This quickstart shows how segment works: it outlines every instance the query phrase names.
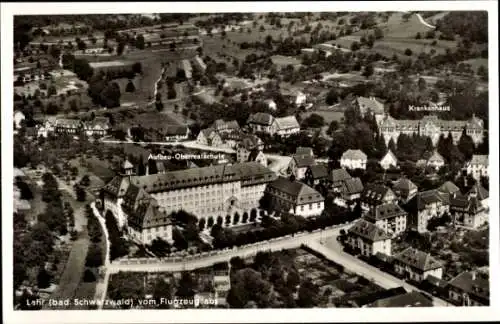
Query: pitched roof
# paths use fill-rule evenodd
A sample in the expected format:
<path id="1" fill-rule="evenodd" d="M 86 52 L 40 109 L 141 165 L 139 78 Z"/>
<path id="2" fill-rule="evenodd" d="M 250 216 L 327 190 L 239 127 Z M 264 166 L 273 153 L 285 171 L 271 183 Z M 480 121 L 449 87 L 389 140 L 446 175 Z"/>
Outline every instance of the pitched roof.
<path id="1" fill-rule="evenodd" d="M 386 219 L 403 215 L 407 214 L 406 213 L 399 205 L 391 203 L 387 204 L 384 204 L 377 206 L 369 213 L 368 213 L 366 217 L 367 219 L 378 220 Z"/>
<path id="2" fill-rule="evenodd" d="M 309 155 L 313 156 L 314 155 L 313 150 L 311 147 L 297 147 L 296 150 L 295 154 L 300 155 Z"/>
<path id="3" fill-rule="evenodd" d="M 356 98 L 357 103 L 361 106 L 363 106 L 370 110 L 372 113 L 377 114 L 383 114 L 385 110 L 384 109 L 384 105 L 372 97 L 370 98 L 360 96 Z"/>
<path id="4" fill-rule="evenodd" d="M 353 160 L 365 160 L 367 159 L 367 155 L 363 152 L 362 151 L 357 149 L 355 150 L 350 149 L 346 151 L 345 151 L 342 156 L 341 158 L 342 160 L 346 159 Z"/>
<path id="5" fill-rule="evenodd" d="M 295 116 L 289 116 L 285 117 L 275 118 L 275 122 L 277 125 L 278 130 L 289 129 L 296 128 L 300 128 L 300 126 Z"/>
<path id="6" fill-rule="evenodd" d="M 366 307 L 433 307 L 433 301 L 421 293 L 417 291 L 411 291 L 411 292 L 382 299 L 379 299 Z"/>
<path id="7" fill-rule="evenodd" d="M 293 158 L 298 168 L 301 168 L 311 166 L 315 164 L 315 161 L 313 157 L 309 155 L 294 155 Z"/>
<path id="8" fill-rule="evenodd" d="M 331 181 L 334 183 L 342 182 L 348 179 L 351 179 L 351 176 L 345 169 L 341 168 L 339 169 L 335 169 L 331 171 Z"/>
<path id="9" fill-rule="evenodd" d="M 450 199 L 450 208 L 453 209 L 458 208 L 456 209 L 464 210 L 472 214 L 476 214 L 484 210 L 483 206 L 480 202 L 477 197 L 473 197 L 467 196 L 460 194 L 454 194 Z"/>
<path id="10" fill-rule="evenodd" d="M 470 160 L 469 164 L 474 165 L 482 165 L 487 167 L 488 165 L 488 155 L 473 155 L 471 160 Z"/>
<path id="11" fill-rule="evenodd" d="M 130 183 L 129 182 L 127 177 L 117 176 L 115 176 L 110 182 L 106 184 L 103 188 L 104 191 L 109 193 L 116 197 L 121 197 L 125 194 L 128 187 Z"/>
<path id="12" fill-rule="evenodd" d="M 421 211 L 425 209 L 427 205 L 435 203 L 449 204 L 449 199 L 450 195 L 439 191 L 434 189 L 435 190 L 429 190 L 417 193 L 417 195 L 411 199 L 408 203 L 405 208 L 410 211 Z"/>
<path id="13" fill-rule="evenodd" d="M 319 165 L 312 165 L 308 167 L 313 178 L 314 179 L 323 179 L 328 177 L 328 171 L 326 166 L 322 164 L 317 164 Z"/>
<path id="14" fill-rule="evenodd" d="M 243 148 L 250 151 L 258 146 L 263 144 L 260 138 L 255 135 L 250 135 L 246 134 L 248 135 L 244 135 L 240 140 L 238 147 Z"/>
<path id="15" fill-rule="evenodd" d="M 252 149 L 249 155 L 248 160 L 249 161 L 256 161 L 256 160 L 260 154 L 263 154 L 263 152 L 257 149 L 253 149 L 253 151 Z"/>
<path id="16" fill-rule="evenodd" d="M 128 169 L 133 168 L 133 166 L 129 160 L 125 160 L 123 164 L 122 163 L 122 168 L 124 169 Z"/>
<path id="17" fill-rule="evenodd" d="M 316 202 L 324 201 L 323 197 L 319 192 L 303 183 L 295 181 L 293 182 L 283 177 L 279 177 L 271 183 L 269 183 L 266 189 L 272 193 L 273 189 L 279 192 L 285 193 L 291 196 L 292 201 L 297 204 L 304 204 Z"/>
<path id="18" fill-rule="evenodd" d="M 453 287 L 457 288 L 472 295 L 477 296 L 484 299 L 489 299 L 490 291 L 489 283 L 489 279 L 487 274 L 482 272 L 473 270 L 473 271 L 462 272 L 453 279 L 449 281 L 449 285 Z"/>
<path id="19" fill-rule="evenodd" d="M 469 190 L 468 195 L 470 196 L 474 196 L 478 198 L 479 200 L 483 200 L 489 198 L 489 192 L 483 187 L 478 183 L 477 183 Z"/>
<path id="20" fill-rule="evenodd" d="M 243 181 L 245 185 L 260 183 L 267 183 L 275 180 L 275 173 L 257 162 L 245 162 L 229 165 L 213 165 L 205 167 L 193 168 L 167 172 L 162 174 L 157 174 L 131 177 L 131 182 L 149 193 L 154 192 L 158 192 L 218 183 L 223 183 L 235 181 Z"/>
<path id="21" fill-rule="evenodd" d="M 185 125 L 169 125 L 165 130 L 165 134 L 166 136 L 185 135 L 188 131 L 188 127 Z"/>
<path id="22" fill-rule="evenodd" d="M 394 154 L 391 150 L 388 150 L 388 151 L 381 160 L 382 161 L 386 160 L 387 159 L 392 159 L 394 161 L 398 161 L 397 157 Z"/>
<path id="23" fill-rule="evenodd" d="M 129 213 L 128 218 L 128 225 L 135 229 L 142 230 L 148 228 L 154 228 L 160 226 L 168 225 L 172 224 L 172 221 L 165 211 L 161 211 L 156 200 L 152 198 L 140 203 L 138 207 L 133 211 Z"/>
<path id="24" fill-rule="evenodd" d="M 384 185 L 378 184 L 367 184 L 364 189 L 361 195 L 361 200 L 370 204 L 377 204 L 381 203 L 383 199 L 387 194 L 392 193 L 392 190 L 388 187 Z"/>
<path id="25" fill-rule="evenodd" d="M 357 178 L 351 178 L 344 181 L 340 190 L 341 190 L 342 194 L 346 195 L 350 195 L 354 194 L 361 193 L 364 189 L 362 182 L 360 178 L 356 177 Z"/>
<path id="26" fill-rule="evenodd" d="M 202 133 L 204 137 L 209 138 L 210 138 L 210 136 L 216 131 L 212 128 L 205 128 L 207 129 L 202 129 L 200 132 Z"/>
<path id="27" fill-rule="evenodd" d="M 412 247 L 408 247 L 408 248 L 404 250 L 398 254 L 394 256 L 394 259 L 412 267 L 422 271 L 427 271 L 442 268 L 441 262 L 436 259 L 429 254 L 419 250 Z"/>
<path id="28" fill-rule="evenodd" d="M 444 163 L 445 161 L 443 157 L 436 151 L 434 151 L 430 157 L 429 157 L 427 161 L 428 163 L 433 162 L 440 162 Z"/>
<path id="29" fill-rule="evenodd" d="M 349 228 L 348 233 L 356 235 L 365 238 L 371 242 L 375 242 L 390 239 L 390 235 L 383 230 L 372 223 L 367 221 L 363 219 L 359 219 L 354 225 Z"/>
<path id="30" fill-rule="evenodd" d="M 218 119 L 213 123 L 212 128 L 216 129 L 217 130 L 225 130 L 238 129 L 240 128 L 239 125 L 236 120 L 227 121 L 221 120 L 223 119 Z"/>
<path id="31" fill-rule="evenodd" d="M 274 120 L 274 117 L 271 115 L 266 113 L 258 112 L 259 113 L 252 114 L 249 118 L 248 123 L 258 124 L 260 125 L 271 126 Z"/>
<path id="32" fill-rule="evenodd" d="M 401 190 L 408 191 L 408 192 L 412 190 L 418 189 L 418 187 L 410 180 L 406 178 L 401 178 L 394 184 L 393 189 L 397 190 Z"/>
<path id="33" fill-rule="evenodd" d="M 454 183 L 450 181 L 447 181 L 441 185 L 438 189 L 438 191 L 445 193 L 452 194 L 456 192 L 459 192 L 460 190 Z"/>
<path id="34" fill-rule="evenodd" d="M 473 116 L 467 122 L 467 128 L 483 128 L 484 126 L 484 121 L 479 118 L 477 118 L 473 113 Z"/>
<path id="35" fill-rule="evenodd" d="M 68 119 L 62 118 L 56 120 L 55 125 L 57 127 L 77 128 L 79 127 L 82 123 L 80 120 L 76 119 Z"/>

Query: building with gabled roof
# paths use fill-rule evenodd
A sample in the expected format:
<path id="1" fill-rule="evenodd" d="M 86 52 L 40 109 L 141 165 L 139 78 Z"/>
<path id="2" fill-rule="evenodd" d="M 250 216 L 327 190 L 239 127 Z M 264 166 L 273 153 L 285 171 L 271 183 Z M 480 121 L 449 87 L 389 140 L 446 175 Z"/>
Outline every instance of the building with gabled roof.
<path id="1" fill-rule="evenodd" d="M 438 170 L 445 165 L 446 162 L 444 158 L 435 150 L 426 161 L 426 166 L 434 168 L 436 170 Z"/>
<path id="2" fill-rule="evenodd" d="M 294 175 L 297 180 L 301 180 L 305 178 L 305 175 L 308 167 L 315 165 L 315 161 L 313 157 L 309 155 L 299 155 L 295 154 L 290 161 L 288 168 L 290 173 Z"/>
<path id="3" fill-rule="evenodd" d="M 457 306 L 490 306 L 490 289 L 489 276 L 487 272 L 477 270 L 473 270 L 461 273 L 449 281 L 448 286 L 449 299 Z"/>
<path id="4" fill-rule="evenodd" d="M 368 257 L 380 253 L 391 256 L 391 236 L 382 229 L 364 219 L 360 219 L 348 229 L 346 244 L 356 251 L 358 251 L 363 255 Z"/>
<path id="5" fill-rule="evenodd" d="M 412 291 L 404 294 L 394 296 L 386 298 L 380 299 L 366 306 L 369 307 L 382 307 L 386 308 L 395 307 L 432 307 L 433 303 L 432 299 L 417 291 Z"/>
<path id="6" fill-rule="evenodd" d="M 467 194 L 469 197 L 478 199 L 478 200 L 483 206 L 486 210 L 489 210 L 489 193 L 480 183 L 476 183 L 469 191 Z"/>
<path id="7" fill-rule="evenodd" d="M 423 233 L 427 231 L 428 222 L 431 218 L 440 217 L 445 213 L 449 211 L 450 199 L 450 195 L 435 189 L 426 191 L 420 192 L 403 206 L 409 215 L 409 219 L 408 226 L 417 230 L 418 232 Z"/>
<path id="8" fill-rule="evenodd" d="M 196 139 L 196 143 L 203 145 L 206 145 L 211 146 L 212 140 L 212 138 L 218 133 L 212 128 L 205 128 L 207 129 L 202 129 L 199 133 Z"/>
<path id="9" fill-rule="evenodd" d="M 189 136 L 190 132 L 189 127 L 186 125 L 169 125 L 164 131 L 165 140 L 168 141 L 173 142 L 187 140 Z"/>
<path id="10" fill-rule="evenodd" d="M 389 203 L 376 206 L 368 213 L 363 217 L 367 220 L 382 229 L 393 237 L 397 236 L 406 231 L 407 219 L 407 213 L 398 205 L 394 203 Z"/>
<path id="11" fill-rule="evenodd" d="M 275 180 L 267 185 L 266 192 L 271 198 L 271 205 L 273 209 L 280 212 L 284 212 L 306 217 L 320 215 L 324 209 L 324 198 L 319 192 L 303 183 L 296 181 L 293 182 L 283 177 L 279 177 Z"/>
<path id="12" fill-rule="evenodd" d="M 394 154 L 391 150 L 388 150 L 388 151 L 383 158 L 379 162 L 381 166 L 384 170 L 387 170 L 391 168 L 396 168 L 398 164 L 398 160 Z"/>
<path id="13" fill-rule="evenodd" d="M 272 126 L 274 122 L 274 117 L 268 113 L 258 112 L 259 113 L 251 114 L 247 122 L 248 126 L 251 128 L 253 132 L 262 132 L 270 134 L 272 134 Z"/>
<path id="14" fill-rule="evenodd" d="M 305 174 L 305 182 L 309 185 L 314 187 L 315 186 L 321 184 L 326 186 L 329 182 L 329 178 L 327 166 L 323 164 L 315 164 L 307 167 Z"/>
<path id="15" fill-rule="evenodd" d="M 219 119 L 215 121 L 211 127 L 213 129 L 217 132 L 230 132 L 239 131 L 240 127 L 237 121 L 235 120 L 225 121 L 221 119 Z"/>
<path id="16" fill-rule="evenodd" d="M 429 276 L 433 276 L 441 280 L 443 272 L 443 264 L 429 254 L 409 246 L 408 248 L 395 255 L 393 259 L 394 269 L 397 274 L 405 278 L 416 282 L 420 282 L 424 280 Z"/>
<path id="17" fill-rule="evenodd" d="M 143 190 L 158 202 L 160 209 L 168 214 L 181 209 L 193 214 L 200 219 L 205 219 L 206 224 L 214 224 L 214 218 L 228 218 L 228 224 L 234 224 L 233 219 L 241 220 L 244 214 L 256 214 L 259 207 L 259 201 L 263 195 L 267 184 L 273 181 L 276 177 L 274 172 L 256 162 L 248 162 L 229 165 L 225 164 L 213 165 L 206 167 L 191 168 L 175 171 L 168 171 L 162 174 L 157 174 L 138 176 L 131 174 L 123 174 L 114 178 L 101 189 L 105 211 L 110 210 L 119 221 L 120 226 L 125 225 L 128 216 L 121 206 L 124 200 L 129 186 L 132 185 Z"/>
<path id="18" fill-rule="evenodd" d="M 380 184 L 367 184 L 364 189 L 361 195 L 360 199 L 363 210 L 367 211 L 371 211 L 374 207 L 385 204 L 392 203 L 396 200 L 396 196 L 392 190 L 388 187 L 384 185 Z"/>
<path id="19" fill-rule="evenodd" d="M 56 133 L 75 134 L 77 134 L 81 132 L 83 128 L 83 124 L 81 120 L 75 119 L 58 118 L 55 122 L 54 127 Z"/>
<path id="20" fill-rule="evenodd" d="M 483 177 L 489 177 L 489 168 L 488 155 L 473 155 L 470 161 L 467 162 L 464 167 L 465 170 L 467 175 L 472 175 L 472 177 L 478 181 Z"/>
<path id="21" fill-rule="evenodd" d="M 349 169 L 366 169 L 367 157 L 365 153 L 358 149 L 354 150 L 352 149 L 348 149 L 350 150 L 345 151 L 341 157 L 340 162 L 341 167 Z"/>
<path id="22" fill-rule="evenodd" d="M 111 126 L 107 117 L 99 117 L 99 116 L 92 119 L 94 120 L 83 122 L 83 129 L 86 135 L 89 136 L 104 136 L 111 128 Z"/>
<path id="23" fill-rule="evenodd" d="M 263 143 L 261 139 L 255 135 L 251 134 L 244 134 L 240 139 L 236 146 L 236 154 L 238 162 L 245 162 L 249 160 L 249 156 L 253 150 L 262 151 L 263 149 Z"/>
<path id="24" fill-rule="evenodd" d="M 366 97 L 358 96 L 355 102 L 359 108 L 361 115 L 363 116 L 368 113 L 372 113 L 374 115 L 384 115 L 385 111 L 384 104 L 378 101 L 375 97 L 371 97 L 367 98 Z"/>
<path id="25" fill-rule="evenodd" d="M 277 135 L 285 137 L 300 132 L 300 125 L 297 120 L 295 116 L 291 116 L 281 117 L 275 118 L 273 123 L 271 127 L 271 130 L 272 134 L 277 134 Z"/>
<path id="26" fill-rule="evenodd" d="M 364 189 L 363 183 L 360 178 L 356 177 L 354 178 L 350 178 L 342 182 L 339 190 L 334 199 L 334 203 L 342 207 L 350 207 L 354 208 L 355 202 L 360 199 L 362 193 Z"/>
<path id="27" fill-rule="evenodd" d="M 450 199 L 450 205 L 449 210 L 455 224 L 459 224 L 473 229 L 476 229 L 484 224 L 488 222 L 488 214 L 486 208 L 485 209 L 478 198 L 465 195 L 459 193 L 453 195 Z"/>
<path id="28" fill-rule="evenodd" d="M 297 147 L 296 150 L 295 154 L 298 155 L 309 155 L 313 157 L 314 157 L 314 153 L 312 148 L 310 147 Z"/>
<path id="29" fill-rule="evenodd" d="M 443 193 L 451 195 L 460 191 L 460 190 L 454 183 L 450 181 L 447 181 L 441 185 L 437 190 Z"/>
<path id="30" fill-rule="evenodd" d="M 248 157 L 248 162 L 254 161 L 257 162 L 265 167 L 267 167 L 267 159 L 263 151 L 257 149 L 253 149 L 250 153 Z"/>
<path id="31" fill-rule="evenodd" d="M 403 203 L 406 202 L 412 198 L 416 195 L 418 191 L 418 187 L 410 180 L 407 178 L 403 177 L 403 178 L 398 179 L 394 184 L 392 188 L 393 191 L 399 198 Z"/>
<path id="32" fill-rule="evenodd" d="M 340 169 L 335 169 L 331 171 L 330 175 L 330 179 L 332 191 L 337 192 L 339 192 L 341 187 L 342 187 L 344 181 L 345 181 L 352 178 L 350 174 L 344 169 L 342 168 L 338 168 Z"/>

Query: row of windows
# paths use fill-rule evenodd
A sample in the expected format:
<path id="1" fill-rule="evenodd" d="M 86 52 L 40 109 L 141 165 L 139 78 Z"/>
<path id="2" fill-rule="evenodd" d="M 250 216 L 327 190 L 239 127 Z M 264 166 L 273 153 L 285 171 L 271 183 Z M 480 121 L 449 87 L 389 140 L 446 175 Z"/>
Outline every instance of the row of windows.
<path id="1" fill-rule="evenodd" d="M 313 208 L 313 203 L 309 203 L 311 204 L 308 204 L 308 210 L 312 210 Z M 321 208 L 321 203 L 319 202 L 317 203 L 316 204 L 316 208 L 319 209 Z M 306 205 L 301 205 L 300 208 L 301 211 L 304 211 Z"/>

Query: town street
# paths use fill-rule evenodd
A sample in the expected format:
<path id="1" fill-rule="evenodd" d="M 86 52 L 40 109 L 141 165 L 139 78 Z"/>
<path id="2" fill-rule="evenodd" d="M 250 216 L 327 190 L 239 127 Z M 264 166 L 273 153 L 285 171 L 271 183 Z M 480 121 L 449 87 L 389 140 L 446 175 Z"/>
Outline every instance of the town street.
<path id="1" fill-rule="evenodd" d="M 408 291 L 421 291 L 421 290 L 408 283 L 385 272 L 347 253 L 343 252 L 342 247 L 338 241 L 336 235 L 327 239 L 322 242 L 318 241 L 311 241 L 306 244 L 308 247 L 320 253 L 330 260 L 345 267 L 347 269 L 369 280 L 373 280 L 377 284 L 382 287 L 388 289 L 402 286 Z M 435 306 L 450 306 L 450 304 L 443 300 L 435 297 L 433 297 L 433 302 Z"/>

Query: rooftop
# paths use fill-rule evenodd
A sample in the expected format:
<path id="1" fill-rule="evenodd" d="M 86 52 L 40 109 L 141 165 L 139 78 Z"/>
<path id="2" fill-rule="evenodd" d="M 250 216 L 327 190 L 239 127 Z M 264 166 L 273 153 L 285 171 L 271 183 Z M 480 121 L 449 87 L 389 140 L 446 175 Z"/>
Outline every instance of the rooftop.
<path id="1" fill-rule="evenodd" d="M 339 169 L 335 169 L 331 171 L 331 179 L 333 183 L 343 182 L 344 181 L 351 178 L 351 176 L 345 169 L 341 168 Z"/>
<path id="2" fill-rule="evenodd" d="M 428 271 L 440 268 L 442 268 L 441 262 L 434 258 L 428 253 L 418 250 L 412 247 L 408 247 L 408 248 L 404 250 L 398 254 L 394 256 L 394 258 L 404 264 L 408 265 L 421 271 Z"/>
<path id="3" fill-rule="evenodd" d="M 283 177 L 279 177 L 272 182 L 268 184 L 267 190 L 272 191 L 273 189 L 287 194 L 291 196 L 293 201 L 298 204 L 304 204 L 308 203 L 324 201 L 323 196 L 319 192 L 303 183 L 296 181 L 293 182 Z"/>
<path id="4" fill-rule="evenodd" d="M 390 235 L 383 230 L 372 223 L 367 221 L 363 219 L 359 219 L 354 225 L 349 228 L 348 233 L 363 237 L 371 242 L 375 242 L 390 239 Z"/>
<path id="5" fill-rule="evenodd" d="M 399 205 L 390 203 L 391 204 L 385 204 L 377 206 L 370 212 L 367 216 L 368 219 L 379 220 L 386 219 L 403 215 L 407 214 L 406 213 Z"/>
<path id="6" fill-rule="evenodd" d="M 402 190 L 409 191 L 414 190 L 419 188 L 410 180 L 406 178 L 401 178 L 394 184 L 393 189 L 398 190 Z"/>
<path id="7" fill-rule="evenodd" d="M 249 118 L 248 123 L 258 124 L 260 125 L 271 126 L 274 120 L 274 117 L 271 115 L 266 113 L 258 112 L 259 113 L 252 114 Z"/>
<path id="8" fill-rule="evenodd" d="M 476 270 L 471 271 L 463 272 L 451 280 L 450 279 L 449 285 L 459 289 L 470 294 L 475 295 L 481 298 L 489 299 L 490 289 L 489 284 L 489 280 L 488 275 Z"/>
<path id="9" fill-rule="evenodd" d="M 309 166 L 310 171 L 313 178 L 314 179 L 323 179 L 328 177 L 328 171 L 326 166 L 322 164 L 317 164 L 319 165 L 313 165 Z"/>
<path id="10" fill-rule="evenodd" d="M 421 293 L 417 291 L 413 291 L 407 293 L 386 298 L 380 299 L 369 305 L 366 307 L 433 307 L 433 301 Z"/>
<path id="11" fill-rule="evenodd" d="M 295 116 L 289 116 L 285 117 L 275 118 L 275 121 L 279 130 L 295 128 L 300 128 L 300 126 Z"/>
<path id="12" fill-rule="evenodd" d="M 294 155 L 293 158 L 298 168 L 308 167 L 314 165 L 315 163 L 315 162 L 314 158 L 310 155 Z"/>
<path id="13" fill-rule="evenodd" d="M 473 165 L 479 165 L 488 166 L 488 155 L 473 155 L 471 160 L 469 163 Z"/>
<path id="14" fill-rule="evenodd" d="M 344 160 L 346 159 L 351 160 L 365 160 L 367 159 L 367 155 L 363 152 L 362 151 L 357 149 L 355 150 L 350 149 L 346 151 L 345 151 L 342 156 L 341 159 Z"/>

